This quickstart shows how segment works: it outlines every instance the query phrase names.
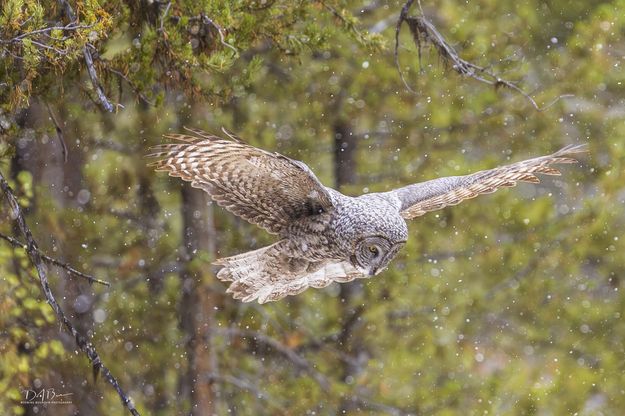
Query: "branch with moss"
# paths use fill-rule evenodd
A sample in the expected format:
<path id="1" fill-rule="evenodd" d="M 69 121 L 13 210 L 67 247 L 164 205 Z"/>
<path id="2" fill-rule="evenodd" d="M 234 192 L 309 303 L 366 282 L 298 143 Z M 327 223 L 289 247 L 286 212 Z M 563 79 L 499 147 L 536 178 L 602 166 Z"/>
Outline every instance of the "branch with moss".
<path id="1" fill-rule="evenodd" d="M 86 64 L 88 74 L 99 101 L 100 106 L 107 112 L 114 112 L 115 108 L 108 99 L 100 83 L 94 64 L 94 60 L 88 44 L 85 44 L 82 49 L 83 56 Z M 58 0 L 59 6 L 63 9 L 66 16 L 71 22 L 76 22 L 77 20 L 76 16 L 70 4 L 65 0 Z"/>
<path id="2" fill-rule="evenodd" d="M 26 251 L 38 274 L 43 293 L 48 303 L 52 308 L 60 322 L 65 328 L 74 338 L 77 346 L 82 352 L 86 354 L 92 366 L 94 377 L 101 373 L 104 377 L 116 390 L 123 404 L 132 415 L 136 416 L 140 415 L 130 398 L 122 389 L 117 380 L 110 371 L 103 363 L 93 344 L 90 343 L 85 336 L 79 333 L 67 317 L 56 300 L 50 288 L 47 276 L 47 269 L 43 263 L 42 255 L 38 247 L 26 222 L 22 211 L 13 192 L 0 171 L 0 188 L 4 192 L 17 224 L 26 241 L 25 247 Z"/>

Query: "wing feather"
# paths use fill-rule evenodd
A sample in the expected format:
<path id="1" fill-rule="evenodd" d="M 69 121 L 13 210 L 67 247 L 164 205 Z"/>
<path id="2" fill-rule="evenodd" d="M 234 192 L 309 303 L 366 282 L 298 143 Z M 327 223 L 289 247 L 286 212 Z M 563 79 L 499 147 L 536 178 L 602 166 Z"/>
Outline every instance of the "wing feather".
<path id="1" fill-rule="evenodd" d="M 152 148 L 152 152 L 148 157 L 160 159 L 148 164 L 158 171 L 167 171 L 171 177 L 179 177 L 192 185 L 209 193 L 214 201 L 236 215 L 275 234 L 280 234 L 293 220 L 333 209 L 332 200 L 327 190 L 305 164 L 277 153 L 271 153 L 246 144 L 233 134 L 224 130 L 230 141 L 197 129 L 186 129 L 192 134 L 170 134 L 163 136 L 173 142 L 158 145 Z"/>
<path id="2" fill-rule="evenodd" d="M 407 219 L 411 219 L 423 215 L 428 212 L 441 209 L 447 206 L 456 205 L 465 200 L 470 199 L 482 194 L 492 193 L 502 187 L 514 187 L 518 182 L 539 183 L 540 181 L 536 174 L 553 175 L 560 175 L 560 171 L 551 165 L 574 163 L 578 160 L 568 156 L 586 152 L 586 145 L 571 145 L 563 148 L 554 154 L 535 158 L 519 162 L 509 165 L 464 176 L 446 177 L 404 187 L 390 192 L 390 196 L 399 199 L 401 216 Z"/>

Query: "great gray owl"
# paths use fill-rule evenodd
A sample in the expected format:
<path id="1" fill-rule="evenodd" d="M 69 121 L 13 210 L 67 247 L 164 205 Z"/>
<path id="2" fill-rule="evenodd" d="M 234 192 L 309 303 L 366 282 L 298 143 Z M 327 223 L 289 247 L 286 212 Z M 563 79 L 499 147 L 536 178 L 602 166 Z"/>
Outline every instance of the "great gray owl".
<path id="1" fill-rule="evenodd" d="M 560 175 L 552 164 L 577 162 L 570 155 L 585 152 L 584 145 L 568 146 L 553 154 L 463 176 L 444 177 L 403 187 L 392 191 L 351 197 L 324 186 L 304 163 L 245 144 L 238 138 L 224 130 L 229 140 L 194 129 L 188 129 L 192 135 L 174 134 L 164 136 L 178 142 L 156 146 L 150 156 L 161 159 L 150 164 L 160 171 L 168 171 L 171 176 L 178 177 L 207 192 L 216 203 L 238 216 L 279 236 L 279 241 L 260 249 L 217 260 L 214 264 L 223 266 L 216 276 L 222 281 L 231 282 L 227 292 L 247 303 L 256 299 L 260 303 L 278 300 L 288 295 L 298 294 L 309 287 L 322 288 L 333 282 L 346 282 L 375 275 L 383 271 L 408 239 L 407 225 L 405 221 L 479 195 L 493 192 L 502 187 L 512 187 L 518 182 L 539 183 L 535 174 Z"/>

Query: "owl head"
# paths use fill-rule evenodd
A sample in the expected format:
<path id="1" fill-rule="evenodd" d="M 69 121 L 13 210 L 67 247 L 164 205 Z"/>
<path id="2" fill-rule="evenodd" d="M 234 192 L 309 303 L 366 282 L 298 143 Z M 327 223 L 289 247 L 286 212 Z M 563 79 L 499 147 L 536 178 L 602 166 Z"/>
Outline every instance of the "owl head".
<path id="1" fill-rule="evenodd" d="M 373 235 L 362 238 L 358 241 L 355 246 L 354 252 L 350 258 L 352 265 L 366 275 L 371 276 L 375 275 L 384 270 L 389 263 L 403 246 L 406 241 L 393 241 L 383 236 L 377 235 Z"/>

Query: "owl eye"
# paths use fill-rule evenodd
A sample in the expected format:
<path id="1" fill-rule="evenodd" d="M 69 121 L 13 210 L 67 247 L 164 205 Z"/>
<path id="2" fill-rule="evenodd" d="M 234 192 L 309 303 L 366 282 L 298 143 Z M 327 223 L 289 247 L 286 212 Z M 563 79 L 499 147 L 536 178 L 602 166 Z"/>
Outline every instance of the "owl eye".
<path id="1" fill-rule="evenodd" d="M 368 249 L 372 254 L 377 255 L 378 255 L 379 251 L 377 247 L 372 245 L 373 246 L 369 246 Z"/>

